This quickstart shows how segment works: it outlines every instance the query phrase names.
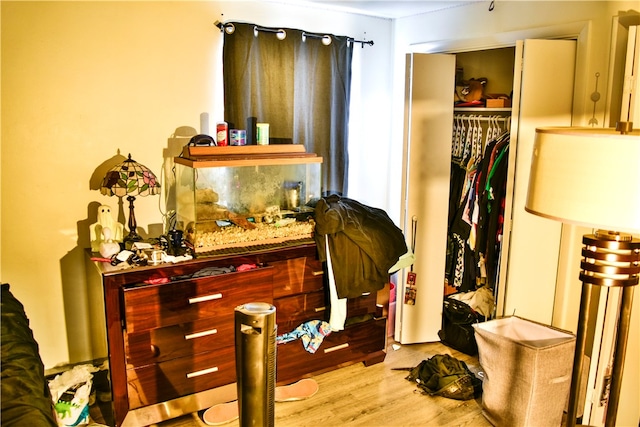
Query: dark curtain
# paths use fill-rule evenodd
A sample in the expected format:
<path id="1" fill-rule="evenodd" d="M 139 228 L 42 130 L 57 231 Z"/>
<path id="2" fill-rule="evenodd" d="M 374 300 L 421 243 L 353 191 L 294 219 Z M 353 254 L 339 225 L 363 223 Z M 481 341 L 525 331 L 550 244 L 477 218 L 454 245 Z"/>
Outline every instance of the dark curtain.
<path id="1" fill-rule="evenodd" d="M 323 157 L 322 174 L 322 194 L 347 194 L 348 153 L 347 143 L 353 43 L 345 36 L 330 35 L 331 43 L 325 46 L 322 36 L 306 33 L 301 30 L 285 28 L 286 36 L 282 41 L 277 36 L 279 29 L 260 27 L 251 23 L 225 23 L 227 27 L 231 24 L 235 27 L 234 33 L 224 32 L 223 63 L 225 120 L 234 128 L 250 130 L 247 121 L 254 117 L 257 122 L 270 123 L 270 138 L 289 138 L 296 144 L 303 144 L 307 151 Z"/>

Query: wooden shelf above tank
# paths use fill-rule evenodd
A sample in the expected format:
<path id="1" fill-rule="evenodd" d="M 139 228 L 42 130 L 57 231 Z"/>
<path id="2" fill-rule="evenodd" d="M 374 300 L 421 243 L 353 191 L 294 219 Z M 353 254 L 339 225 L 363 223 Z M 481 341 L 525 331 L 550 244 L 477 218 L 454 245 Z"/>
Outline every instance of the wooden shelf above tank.
<path id="1" fill-rule="evenodd" d="M 221 147 L 215 146 L 184 146 L 182 157 L 173 158 L 175 162 L 184 165 L 195 168 L 241 166 L 278 165 L 289 164 L 322 163 L 323 159 L 314 153 L 307 153 L 304 146 L 299 144 L 284 144 L 282 145 L 259 145 L 237 146 L 225 146 Z"/>

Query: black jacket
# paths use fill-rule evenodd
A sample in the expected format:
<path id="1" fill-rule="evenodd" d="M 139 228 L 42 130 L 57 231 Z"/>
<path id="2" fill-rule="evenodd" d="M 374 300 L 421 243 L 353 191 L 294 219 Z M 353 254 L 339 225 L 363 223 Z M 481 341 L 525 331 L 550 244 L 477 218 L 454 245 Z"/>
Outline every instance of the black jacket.
<path id="1" fill-rule="evenodd" d="M 321 261 L 326 261 L 325 244 L 325 236 L 328 236 L 331 258 L 337 291 L 339 298 L 348 298 L 357 297 L 367 292 L 373 292 L 382 289 L 389 279 L 388 271 L 408 249 L 403 234 L 383 210 L 366 206 L 354 200 L 333 195 L 318 201 L 315 208 L 315 218 L 316 222 L 315 237 Z"/>

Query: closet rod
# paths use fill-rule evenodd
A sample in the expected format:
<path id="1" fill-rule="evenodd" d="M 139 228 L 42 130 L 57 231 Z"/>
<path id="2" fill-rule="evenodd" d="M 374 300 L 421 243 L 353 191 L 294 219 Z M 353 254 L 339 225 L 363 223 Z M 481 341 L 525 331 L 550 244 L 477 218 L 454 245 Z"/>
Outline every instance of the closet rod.
<path id="1" fill-rule="evenodd" d="M 231 35 L 235 31 L 235 27 L 233 23 L 222 23 L 217 21 L 213 24 L 219 28 L 221 32 L 224 31 Z M 271 28 L 254 25 L 254 31 L 258 31 L 281 34 L 287 33 L 285 29 Z M 347 41 L 353 43 L 360 43 L 363 48 L 365 44 L 373 47 L 374 43 L 374 40 L 367 41 L 361 40 L 357 40 L 351 37 L 347 37 Z M 310 33 L 303 30 L 303 37 L 310 37 L 319 39 L 323 39 L 331 36 L 327 34 L 322 34 Z"/>
<path id="2" fill-rule="evenodd" d="M 502 117 L 478 116 L 458 115 L 454 115 L 454 119 L 458 120 L 467 121 L 495 121 L 506 122 L 510 120 L 510 117 Z"/>

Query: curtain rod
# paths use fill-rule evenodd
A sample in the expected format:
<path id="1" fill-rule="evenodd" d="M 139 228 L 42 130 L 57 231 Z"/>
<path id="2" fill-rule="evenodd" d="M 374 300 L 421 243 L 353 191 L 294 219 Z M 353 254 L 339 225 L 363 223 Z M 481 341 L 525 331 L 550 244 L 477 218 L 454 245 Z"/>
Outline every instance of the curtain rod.
<path id="1" fill-rule="evenodd" d="M 278 29 L 254 25 L 254 32 L 262 31 L 263 32 L 275 33 L 279 35 L 281 34 L 283 40 L 286 35 L 286 31 L 283 29 Z M 223 31 L 227 33 L 227 34 L 231 34 L 235 31 L 235 27 L 233 23 L 222 23 L 217 21 L 213 24 L 219 28 L 221 32 Z M 367 41 L 361 40 L 357 40 L 351 37 L 347 37 L 347 41 L 353 43 L 360 43 L 363 49 L 365 45 L 374 46 L 374 40 Z M 310 33 L 303 30 L 303 37 L 310 37 L 314 38 L 323 39 L 326 37 L 330 37 L 330 35 L 324 34 Z"/>

